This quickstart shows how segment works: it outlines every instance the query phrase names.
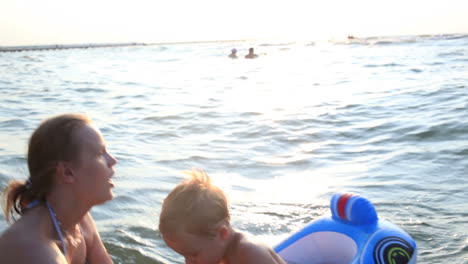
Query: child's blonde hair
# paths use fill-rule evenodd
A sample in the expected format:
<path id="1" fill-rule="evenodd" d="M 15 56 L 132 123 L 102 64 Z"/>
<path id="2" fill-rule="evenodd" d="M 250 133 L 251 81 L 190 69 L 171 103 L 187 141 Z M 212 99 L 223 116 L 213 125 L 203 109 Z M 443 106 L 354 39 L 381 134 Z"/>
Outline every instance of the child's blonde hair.
<path id="1" fill-rule="evenodd" d="M 163 203 L 160 216 L 159 227 L 161 234 L 176 234 L 177 232 L 184 231 L 196 235 L 206 236 L 210 237 L 214 235 L 218 225 L 221 221 L 230 219 L 228 207 L 228 202 L 225 194 L 221 189 L 211 184 L 211 179 L 204 171 L 197 169 L 187 172 L 191 177 L 178 185 L 168 194 Z"/>

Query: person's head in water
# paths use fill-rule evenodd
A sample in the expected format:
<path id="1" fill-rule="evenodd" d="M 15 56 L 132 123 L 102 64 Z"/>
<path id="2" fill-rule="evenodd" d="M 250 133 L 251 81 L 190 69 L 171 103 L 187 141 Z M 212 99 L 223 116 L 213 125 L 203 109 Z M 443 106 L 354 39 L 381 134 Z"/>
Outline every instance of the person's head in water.
<path id="1" fill-rule="evenodd" d="M 258 57 L 258 55 L 254 54 L 254 48 L 250 47 L 252 48 L 249 48 L 249 52 L 246 56 L 245 54 L 245 58 L 251 59 L 254 58 Z"/>
<path id="2" fill-rule="evenodd" d="M 237 58 L 237 51 L 234 47 L 231 51 L 231 54 L 228 56 L 231 58 Z"/>

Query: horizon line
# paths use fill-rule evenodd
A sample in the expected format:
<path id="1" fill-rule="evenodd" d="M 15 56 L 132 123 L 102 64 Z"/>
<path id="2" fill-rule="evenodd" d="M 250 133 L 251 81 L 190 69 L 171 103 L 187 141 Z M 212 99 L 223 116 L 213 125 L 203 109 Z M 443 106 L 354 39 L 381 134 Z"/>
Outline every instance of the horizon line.
<path id="1" fill-rule="evenodd" d="M 46 44 L 24 45 L 0 46 L 0 52 L 11 52 L 34 51 L 49 50 L 72 49 L 102 48 L 111 47 L 141 46 L 162 45 L 187 44 L 205 43 L 228 42 L 241 42 L 254 41 L 278 39 L 279 38 L 258 38 L 256 39 L 242 39 L 220 40 L 211 40 L 189 41 L 180 41 L 158 42 L 120 42 L 98 43 L 67 44 Z M 468 33 L 440 33 L 438 34 L 422 34 L 400 35 L 367 36 L 363 37 L 355 36 L 351 34 L 342 38 L 345 38 L 351 36 L 354 38 L 359 39 L 386 38 L 384 37 L 407 37 L 411 36 L 420 37 L 446 36 L 457 35 L 468 35 Z M 329 40 L 334 38 L 330 37 Z"/>

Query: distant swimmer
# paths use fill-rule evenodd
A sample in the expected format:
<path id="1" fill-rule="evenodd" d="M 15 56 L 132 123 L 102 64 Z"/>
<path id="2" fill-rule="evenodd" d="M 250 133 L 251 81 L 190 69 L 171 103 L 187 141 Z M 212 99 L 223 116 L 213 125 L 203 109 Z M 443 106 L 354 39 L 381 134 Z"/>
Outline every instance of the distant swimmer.
<path id="1" fill-rule="evenodd" d="M 237 51 L 234 47 L 231 51 L 231 55 L 230 53 L 229 58 L 235 59 L 238 58 L 236 52 L 237 54 Z"/>
<path id="2" fill-rule="evenodd" d="M 253 48 L 249 48 L 249 54 L 245 55 L 245 58 L 248 59 L 253 59 L 258 57 L 258 55 L 254 54 L 254 50 Z"/>

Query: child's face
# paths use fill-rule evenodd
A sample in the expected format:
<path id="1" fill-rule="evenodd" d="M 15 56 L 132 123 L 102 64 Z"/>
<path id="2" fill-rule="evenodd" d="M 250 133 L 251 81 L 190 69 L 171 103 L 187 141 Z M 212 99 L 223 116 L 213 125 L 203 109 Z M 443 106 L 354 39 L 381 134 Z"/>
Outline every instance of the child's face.
<path id="1" fill-rule="evenodd" d="M 213 238 L 195 235 L 185 232 L 181 232 L 176 235 L 163 236 L 164 240 L 169 247 L 181 255 L 185 257 L 185 264 L 218 264 L 221 260 L 224 254 L 224 239 L 218 234 Z"/>

